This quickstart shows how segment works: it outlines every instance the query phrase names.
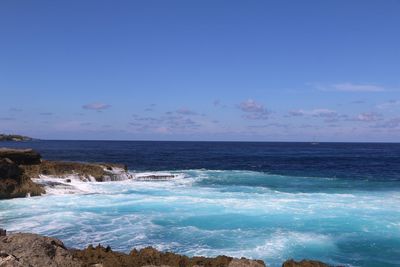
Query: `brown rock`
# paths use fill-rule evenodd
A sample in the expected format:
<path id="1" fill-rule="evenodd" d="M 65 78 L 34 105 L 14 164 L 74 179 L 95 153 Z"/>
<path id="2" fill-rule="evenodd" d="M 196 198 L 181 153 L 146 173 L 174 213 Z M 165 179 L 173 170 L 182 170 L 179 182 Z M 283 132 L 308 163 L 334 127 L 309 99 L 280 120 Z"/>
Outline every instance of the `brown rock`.
<path id="1" fill-rule="evenodd" d="M 128 254 L 113 252 L 109 247 L 105 248 L 99 245 L 95 249 L 92 245 L 83 250 L 75 250 L 73 254 L 84 263 L 84 266 L 93 266 L 97 264 L 104 267 L 117 267 L 122 266 L 126 267 L 157 266 L 186 267 L 198 266 L 217 267 L 264 267 L 265 265 L 263 261 L 257 261 L 245 259 L 236 259 L 225 256 L 219 256 L 214 258 L 198 257 L 194 257 L 190 258 L 186 256 L 168 252 L 161 252 L 151 247 L 149 247 L 139 250 L 133 249 L 128 256 Z"/>
<path id="2" fill-rule="evenodd" d="M 66 249 L 62 242 L 56 239 L 33 234 L 14 234 L 4 237 L 0 237 L 0 251 L 3 251 L 3 255 L 8 254 L 8 256 L 13 255 L 9 261 L 17 262 L 21 264 L 21 266 L 40 267 L 46 266 L 47 267 L 79 267 L 83 265 L 78 259 L 74 258 L 70 251 Z M 6 266 L 15 266 L 13 265 L 3 265 Z"/>
<path id="3" fill-rule="evenodd" d="M 234 259 L 229 263 L 228 267 L 264 267 L 265 265 L 263 261 L 259 260 L 252 260 L 241 258 L 243 259 Z"/>
<path id="4" fill-rule="evenodd" d="M 32 181 L 29 177 L 25 175 L 23 169 L 15 163 L 7 158 L 3 158 L 5 159 L 0 159 L 0 199 L 5 199 L 19 197 L 24 197 L 28 195 L 32 196 L 36 196 L 40 195 L 45 192 L 43 188 L 39 185 L 32 182 Z"/>
<path id="5" fill-rule="evenodd" d="M 97 181 L 116 180 L 117 175 L 112 172 L 115 168 L 118 168 L 125 171 L 127 169 L 126 165 L 119 164 L 101 163 L 87 163 L 75 162 L 55 161 L 51 161 L 43 160 L 41 164 L 37 165 L 30 165 L 22 166 L 28 176 L 32 178 L 37 178 L 41 175 L 47 175 L 54 176 L 62 178 L 73 174 L 88 180 L 92 177 Z"/>
<path id="6" fill-rule="evenodd" d="M 0 148 L 0 158 L 7 158 L 11 160 L 18 165 L 28 165 L 39 164 L 41 161 L 41 155 L 37 152 L 31 149 L 18 149 Z"/>
<path id="7" fill-rule="evenodd" d="M 7 158 L 0 158 L 0 179 L 3 178 L 8 178 L 17 179 L 22 176 L 23 171 L 18 165 L 9 159 Z"/>
<path id="8" fill-rule="evenodd" d="M 0 267 L 24 267 L 17 257 L 14 257 L 16 256 L 3 252 L 5 251 L 0 251 Z"/>
<path id="9" fill-rule="evenodd" d="M 264 261 L 258 260 L 251 260 L 244 258 L 239 259 L 225 256 L 219 256 L 214 258 L 200 257 L 189 257 L 169 252 L 161 252 L 151 247 L 149 247 L 139 250 L 134 249 L 128 254 L 112 251 L 111 247 L 104 247 L 100 245 L 94 247 L 90 245 L 88 248 L 81 250 L 65 248 L 62 242 L 56 239 L 33 234 L 26 234 L 20 233 L 0 237 L 0 267 L 17 267 L 24 266 L 37 267 L 41 266 L 58 267 L 141 267 L 145 266 L 148 267 L 265 267 Z M 281 267 L 329 267 L 329 265 L 318 261 L 308 260 L 303 260 L 299 262 L 292 260 L 287 260 Z"/>
<path id="10" fill-rule="evenodd" d="M 330 266 L 320 261 L 308 260 L 303 260 L 299 262 L 295 261 L 292 259 L 283 263 L 282 267 L 328 267 Z"/>

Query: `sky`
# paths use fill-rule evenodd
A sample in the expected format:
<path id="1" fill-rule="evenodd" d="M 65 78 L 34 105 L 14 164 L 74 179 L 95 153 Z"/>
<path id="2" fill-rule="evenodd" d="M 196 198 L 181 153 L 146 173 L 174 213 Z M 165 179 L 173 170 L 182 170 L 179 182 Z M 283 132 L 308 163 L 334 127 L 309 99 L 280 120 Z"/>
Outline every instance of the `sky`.
<path id="1" fill-rule="evenodd" d="M 146 140 L 258 141 L 400 142 L 400 0 L 279 1 L 193 0 L 157 0 L 129 1 L 117 0 L 54 1 L 2 0 L 0 4 L 0 132 L 22 134 L 43 139 Z"/>

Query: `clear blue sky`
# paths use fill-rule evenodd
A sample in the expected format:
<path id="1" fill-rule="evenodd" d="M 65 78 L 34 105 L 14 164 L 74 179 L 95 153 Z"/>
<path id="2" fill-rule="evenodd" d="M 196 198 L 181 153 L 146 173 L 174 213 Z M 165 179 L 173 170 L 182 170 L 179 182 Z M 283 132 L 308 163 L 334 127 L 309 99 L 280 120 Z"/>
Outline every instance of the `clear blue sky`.
<path id="1" fill-rule="evenodd" d="M 59 139 L 196 140 L 295 141 L 400 141 L 400 0 L 280 1 L 218 1 L 214 0 L 178 1 L 169 0 L 117 1 L 33 1 L 5 0 L 0 2 L 0 132 L 27 134 L 38 138 Z"/>

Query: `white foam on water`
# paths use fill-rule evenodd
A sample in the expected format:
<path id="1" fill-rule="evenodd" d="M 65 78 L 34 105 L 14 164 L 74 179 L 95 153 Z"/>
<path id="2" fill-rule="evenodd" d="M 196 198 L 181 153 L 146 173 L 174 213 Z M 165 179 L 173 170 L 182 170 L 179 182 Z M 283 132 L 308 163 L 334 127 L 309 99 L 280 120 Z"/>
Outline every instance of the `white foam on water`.
<path id="1" fill-rule="evenodd" d="M 199 247 L 185 251 L 190 255 L 196 255 L 212 257 L 219 255 L 226 255 L 239 258 L 244 257 L 254 259 L 266 259 L 267 264 L 280 264 L 284 261 L 293 256 L 297 248 L 314 247 L 324 248 L 331 250 L 335 250 L 335 242 L 333 238 L 327 235 L 319 234 L 308 232 L 300 232 L 278 230 L 268 236 L 266 236 L 264 241 L 260 244 L 254 244 L 250 245 L 246 248 L 239 247 L 235 249 L 222 249 Z"/>
<path id="2" fill-rule="evenodd" d="M 141 181 L 168 181 L 174 179 L 181 179 L 185 178 L 185 175 L 182 173 L 161 172 L 140 172 L 138 173 L 133 173 L 133 179 Z"/>
<path id="3" fill-rule="evenodd" d="M 129 172 L 122 168 L 116 167 L 108 167 L 110 168 L 103 167 L 104 171 L 110 175 L 106 177 L 105 176 L 105 181 L 122 181 L 132 179 L 133 177 L 132 173 Z"/>
<path id="4" fill-rule="evenodd" d="M 92 182 L 87 182 L 83 180 L 79 175 L 70 175 L 62 177 L 58 177 L 45 175 L 40 175 L 38 179 L 34 179 L 34 182 L 44 185 L 45 187 L 46 194 L 51 195 L 77 194 L 85 194 L 96 193 L 96 191 L 91 184 Z"/>
<path id="5" fill-rule="evenodd" d="M 274 267 L 282 260 L 305 251 L 311 256 L 315 255 L 319 257 L 324 253 L 339 254 L 336 242 L 357 239 L 359 234 L 366 240 L 374 235 L 391 235 L 395 238 L 400 236 L 400 195 L 394 191 L 319 192 L 297 193 L 283 192 L 264 187 L 212 185 L 197 183 L 203 179 L 245 175 L 252 175 L 252 172 L 228 171 L 190 170 L 186 171 L 142 172 L 131 172 L 132 179 L 104 182 L 83 181 L 76 175 L 61 178 L 57 177 L 42 176 L 36 181 L 46 185 L 47 195 L 40 197 L 0 201 L 0 227 L 13 231 L 25 231 L 60 237 L 68 246 L 83 247 L 91 243 L 109 245 L 115 250 L 128 251 L 134 247 L 140 248 L 151 245 L 163 250 L 168 250 L 195 255 L 213 256 L 223 254 L 239 257 L 263 258 Z M 158 176 L 174 176 L 163 181 L 135 179 L 139 177 Z M 253 173 L 259 176 L 263 179 L 262 173 Z"/>

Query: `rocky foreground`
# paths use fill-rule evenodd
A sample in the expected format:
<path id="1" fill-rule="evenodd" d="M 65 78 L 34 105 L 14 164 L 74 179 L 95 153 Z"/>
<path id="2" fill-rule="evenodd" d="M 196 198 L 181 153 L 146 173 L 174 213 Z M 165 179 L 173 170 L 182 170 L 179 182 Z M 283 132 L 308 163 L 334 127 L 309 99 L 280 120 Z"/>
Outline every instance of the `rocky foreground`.
<path id="1" fill-rule="evenodd" d="M 34 234 L 20 233 L 6 235 L 5 231 L 0 231 L 0 267 L 103 267 L 133 267 L 150 266 L 154 267 L 158 266 L 167 267 L 189 267 L 193 266 L 202 267 L 262 267 L 266 266 L 264 262 L 260 260 L 251 260 L 243 258 L 239 259 L 225 256 L 219 256 L 214 258 L 200 257 L 188 257 L 169 252 L 162 252 L 150 247 L 139 250 L 134 249 L 128 254 L 112 251 L 111 247 L 104 247 L 100 245 L 95 247 L 91 246 L 82 250 L 66 248 L 60 240 L 54 238 L 46 237 Z M 328 265 L 317 261 L 305 261 L 297 262 L 293 260 L 289 260 L 282 264 L 283 267 L 328 267 Z"/>

